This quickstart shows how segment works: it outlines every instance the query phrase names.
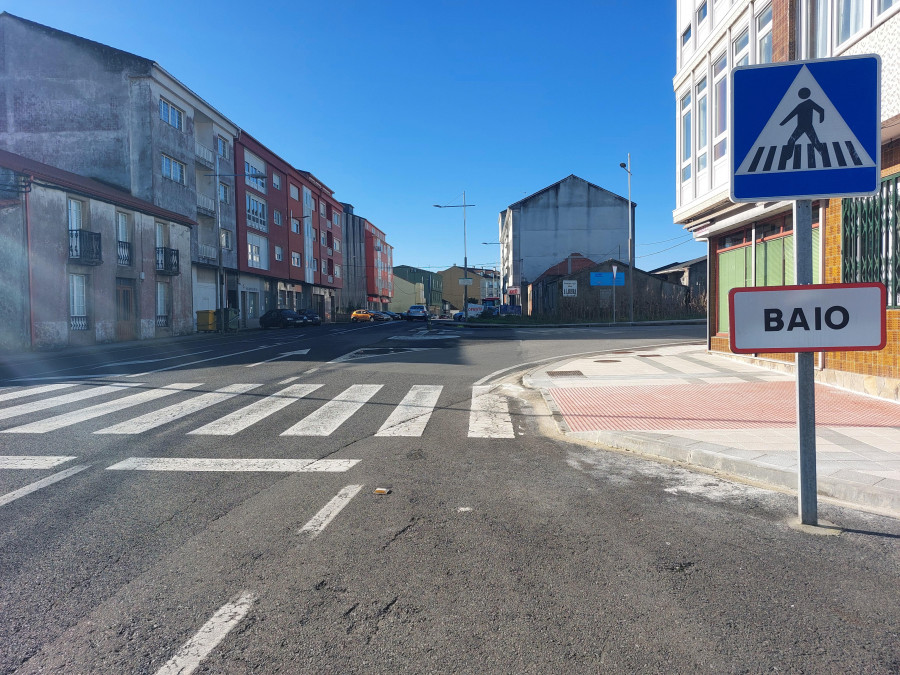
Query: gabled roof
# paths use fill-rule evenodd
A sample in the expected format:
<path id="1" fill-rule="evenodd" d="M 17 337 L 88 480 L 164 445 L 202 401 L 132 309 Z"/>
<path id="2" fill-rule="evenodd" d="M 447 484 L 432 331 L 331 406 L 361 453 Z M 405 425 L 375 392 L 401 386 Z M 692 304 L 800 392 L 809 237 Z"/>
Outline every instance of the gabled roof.
<path id="1" fill-rule="evenodd" d="M 581 181 L 594 188 L 607 193 L 623 201 L 628 201 L 627 199 L 619 195 L 587 181 L 573 174 L 570 175 L 534 193 L 523 198 L 507 207 L 507 209 L 511 209 L 523 203 L 530 200 L 543 193 L 554 188 L 567 180 L 574 179 Z M 636 207 L 637 203 L 632 200 L 632 204 Z"/>
<path id="2" fill-rule="evenodd" d="M 569 256 L 546 270 L 535 279 L 535 283 L 543 278 L 553 276 L 564 276 L 577 273 L 585 269 L 596 266 L 598 263 L 578 253 L 573 253 Z M 569 261 L 571 258 L 571 272 L 569 269 Z"/>
<path id="3" fill-rule="evenodd" d="M 707 256 L 706 255 L 688 261 L 679 263 L 672 263 L 662 267 L 649 271 L 648 274 L 659 274 L 680 271 L 706 260 Z"/>
<path id="4" fill-rule="evenodd" d="M 125 207 L 166 220 L 192 226 L 197 225 L 196 221 L 185 216 L 159 207 L 151 203 L 133 196 L 127 192 L 116 189 L 104 183 L 53 167 L 4 150 L 0 150 L 0 166 L 28 176 L 56 187 L 115 205 Z"/>

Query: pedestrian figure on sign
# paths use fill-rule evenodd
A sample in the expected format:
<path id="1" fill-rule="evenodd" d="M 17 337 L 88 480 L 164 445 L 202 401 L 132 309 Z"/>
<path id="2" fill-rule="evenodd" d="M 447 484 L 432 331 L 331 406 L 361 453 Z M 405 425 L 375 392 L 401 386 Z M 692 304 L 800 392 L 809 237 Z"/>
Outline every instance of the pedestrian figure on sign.
<path id="1" fill-rule="evenodd" d="M 792 118 L 796 117 L 796 126 L 787 143 L 786 148 L 791 148 L 791 152 L 797 140 L 805 134 L 816 148 L 821 151 L 822 144 L 818 138 L 813 125 L 813 112 L 819 112 L 819 124 L 824 123 L 824 109 L 813 101 L 809 100 L 810 90 L 805 87 L 798 90 L 798 96 L 803 99 L 779 125 L 783 126 Z"/>

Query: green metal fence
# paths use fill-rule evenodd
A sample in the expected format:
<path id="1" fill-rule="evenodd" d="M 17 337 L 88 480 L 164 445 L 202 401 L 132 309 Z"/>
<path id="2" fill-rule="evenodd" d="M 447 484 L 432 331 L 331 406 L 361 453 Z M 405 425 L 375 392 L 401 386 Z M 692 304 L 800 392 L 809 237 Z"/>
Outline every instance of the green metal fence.
<path id="1" fill-rule="evenodd" d="M 873 197 L 842 199 L 842 283 L 864 282 L 883 282 L 887 289 L 887 307 L 900 307 L 900 197 L 898 181 L 900 173 L 882 180 L 881 187 L 878 194 Z"/>

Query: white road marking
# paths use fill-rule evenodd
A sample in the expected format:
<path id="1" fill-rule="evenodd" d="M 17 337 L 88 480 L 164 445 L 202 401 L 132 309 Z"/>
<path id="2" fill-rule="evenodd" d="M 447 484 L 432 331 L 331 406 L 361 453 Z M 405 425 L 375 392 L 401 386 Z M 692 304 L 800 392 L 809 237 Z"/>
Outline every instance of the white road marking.
<path id="1" fill-rule="evenodd" d="M 5 505 L 21 497 L 32 493 L 45 487 L 65 479 L 91 466 L 87 464 L 85 465 L 78 465 L 57 473 L 28 485 L 24 487 L 4 495 L 0 496 L 0 506 Z"/>
<path id="2" fill-rule="evenodd" d="M 132 407 L 165 397 L 200 385 L 202 383 L 175 383 L 159 389 L 153 389 L 104 403 L 48 418 L 43 420 L 3 430 L 3 433 L 45 433 Z"/>
<path id="3" fill-rule="evenodd" d="M 375 435 L 380 436 L 394 436 L 417 437 L 422 435 L 440 395 L 443 387 L 439 385 L 414 385 Z"/>
<path id="4" fill-rule="evenodd" d="M 116 362 L 104 364 L 98 367 L 109 367 L 127 365 L 133 365 L 158 362 L 163 361 L 172 360 L 209 352 L 213 350 L 201 350 L 201 351 L 160 358 L 137 360 Z"/>
<path id="5" fill-rule="evenodd" d="M 77 458 L 76 456 L 0 456 L 0 469 L 34 469 L 36 470 L 49 469 Z"/>
<path id="6" fill-rule="evenodd" d="M 202 626 L 198 632 L 179 649 L 177 653 L 158 670 L 155 675 L 188 675 L 196 670 L 204 659 L 248 613 L 257 597 L 253 592 L 245 591 L 231 598 L 229 603 L 224 605 Z"/>
<path id="7" fill-rule="evenodd" d="M 253 367 L 283 358 L 287 356 L 296 355 L 303 355 L 307 354 L 311 350 L 307 349 L 298 350 L 284 353 L 277 356 L 271 358 L 264 361 L 246 365 L 247 368 Z"/>
<path id="8" fill-rule="evenodd" d="M 233 435 L 243 430 L 313 392 L 323 385 L 317 384 L 301 384 L 290 386 L 271 396 L 266 397 L 232 413 L 188 433 L 195 435 Z"/>
<path id="9" fill-rule="evenodd" d="M 62 406 L 95 397 L 122 391 L 123 389 L 144 386 L 137 383 L 129 384 L 111 385 L 91 388 L 74 393 L 50 398 L 30 403 L 23 404 L 0 410 L 0 420 L 27 414 L 53 407 Z"/>
<path id="10" fill-rule="evenodd" d="M 361 489 L 363 485 L 348 485 L 341 489 L 337 495 L 332 499 L 298 531 L 298 534 L 306 534 L 310 539 L 316 537 L 338 514 Z"/>
<path id="11" fill-rule="evenodd" d="M 109 470 L 166 471 L 183 472 L 283 472 L 287 473 L 306 472 L 346 472 L 361 460 L 354 459 L 223 459 L 201 458 L 165 458 L 131 457 L 107 468 Z"/>
<path id="12" fill-rule="evenodd" d="M 487 438 L 515 438 L 515 434 L 510 416 L 507 397 L 500 394 L 493 394 L 491 386 L 473 386 L 468 437 Z"/>
<path id="13" fill-rule="evenodd" d="M 418 347 L 392 347 L 390 352 L 386 352 L 380 349 L 366 348 L 359 349 L 337 358 L 329 362 L 333 364 L 354 360 L 387 356 L 435 349 L 436 348 Z"/>
<path id="14" fill-rule="evenodd" d="M 1 394 L 0 395 L 0 401 L 9 400 L 17 398 L 21 398 L 57 390 L 77 386 L 73 383 L 66 383 L 64 384 L 58 384 L 46 385 L 38 387 L 13 391 L 7 391 Z"/>
<path id="15" fill-rule="evenodd" d="M 127 421 L 96 431 L 97 434 L 138 434 L 171 422 L 249 391 L 263 385 L 242 383 L 226 386 L 216 391 L 200 395 L 183 402 L 166 407 Z"/>
<path id="16" fill-rule="evenodd" d="M 181 368 L 197 364 L 231 357 L 243 354 L 279 346 L 283 344 L 288 344 L 285 342 L 278 342 L 242 351 L 230 353 L 191 362 L 183 363 L 168 367 L 127 376 L 129 377 L 139 377 L 153 373 L 163 372 L 177 368 Z"/>
<path id="17" fill-rule="evenodd" d="M 376 393 L 384 386 L 380 385 L 352 385 L 326 404 L 281 434 L 283 436 L 328 436 L 357 411 Z"/>
<path id="18" fill-rule="evenodd" d="M 277 383 L 279 384 L 288 384 L 300 378 L 298 377 L 300 376 L 295 376 L 293 377 L 289 377 Z"/>

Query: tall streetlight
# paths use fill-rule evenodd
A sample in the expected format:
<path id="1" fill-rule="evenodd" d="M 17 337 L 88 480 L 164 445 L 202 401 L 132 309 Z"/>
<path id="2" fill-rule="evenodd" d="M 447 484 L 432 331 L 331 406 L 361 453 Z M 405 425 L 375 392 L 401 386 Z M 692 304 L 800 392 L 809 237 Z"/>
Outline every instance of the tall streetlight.
<path id="1" fill-rule="evenodd" d="M 433 206 L 437 208 L 463 208 L 464 250 L 464 276 L 467 281 L 468 279 L 467 248 L 466 223 L 466 207 L 475 206 L 474 204 L 467 204 L 465 191 L 463 191 L 463 205 L 442 205 L 434 204 Z M 464 320 L 468 320 L 468 283 L 464 283 L 464 303 L 463 312 Z"/>
<path id="2" fill-rule="evenodd" d="M 631 199 L 631 181 L 632 173 L 630 167 L 630 153 L 627 154 L 627 163 L 620 163 L 620 167 L 624 169 L 628 175 L 628 200 L 629 206 L 628 210 L 629 224 L 629 319 L 630 323 L 634 324 L 634 267 L 635 263 L 634 240 L 633 206 Z"/>

